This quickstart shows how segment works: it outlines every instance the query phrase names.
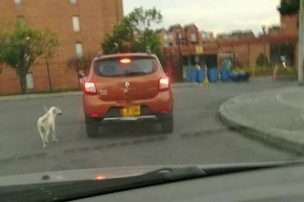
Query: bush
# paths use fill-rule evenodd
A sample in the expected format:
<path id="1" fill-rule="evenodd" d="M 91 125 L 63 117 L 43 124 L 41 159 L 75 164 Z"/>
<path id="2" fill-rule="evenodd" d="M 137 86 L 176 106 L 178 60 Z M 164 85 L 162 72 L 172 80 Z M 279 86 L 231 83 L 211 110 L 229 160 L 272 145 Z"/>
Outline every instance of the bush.
<path id="1" fill-rule="evenodd" d="M 85 73 L 87 73 L 89 69 L 91 63 L 94 58 L 97 54 L 93 53 L 87 53 L 80 57 L 76 56 L 69 58 L 67 62 L 68 67 L 72 68 L 74 70 L 78 73 L 81 71 Z"/>
<path id="2" fill-rule="evenodd" d="M 260 53 L 257 58 L 256 61 L 256 65 L 262 67 L 270 65 L 269 64 L 268 58 L 262 53 Z"/>

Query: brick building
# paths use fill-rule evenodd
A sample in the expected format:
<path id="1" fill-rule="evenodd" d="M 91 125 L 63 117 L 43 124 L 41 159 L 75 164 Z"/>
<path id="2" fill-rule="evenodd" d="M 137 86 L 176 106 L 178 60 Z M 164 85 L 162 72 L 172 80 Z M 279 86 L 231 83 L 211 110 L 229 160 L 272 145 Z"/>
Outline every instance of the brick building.
<path id="1" fill-rule="evenodd" d="M 51 86 L 53 90 L 63 89 L 73 89 L 78 88 L 78 76 L 76 72 L 67 67 L 67 59 L 76 55 L 82 56 L 85 53 L 95 53 L 100 50 L 100 43 L 104 35 L 110 32 L 113 25 L 121 19 L 123 15 L 123 9 L 122 0 L 30 0 L 0 0 L 0 20 L 5 20 L 14 21 L 18 20 L 36 28 L 48 28 L 57 33 L 60 45 L 57 50 L 56 56 L 50 61 L 49 72 L 47 71 L 46 62 L 42 60 L 37 62 L 30 70 L 29 78 L 33 79 L 33 88 L 29 91 L 48 91 Z M 14 70 L 8 67 L 2 67 L 0 73 L 0 94 L 20 93 L 19 80 Z"/>
<path id="2" fill-rule="evenodd" d="M 163 29 L 156 31 L 164 47 L 164 61 L 167 72 L 176 80 L 182 80 L 185 76 L 185 69 L 190 66 L 194 66 L 195 63 L 199 63 L 202 67 L 206 64 L 209 67 L 220 67 L 222 64 L 224 59 L 229 58 L 233 61 L 234 66 L 243 67 L 251 67 L 256 66 L 257 59 L 260 54 L 264 54 L 272 65 L 280 62 L 280 57 L 284 55 L 287 61 L 287 65 L 292 66 L 297 66 L 298 31 L 298 21 L 297 15 L 292 16 L 281 16 L 281 26 L 273 26 L 265 29 L 265 34 L 261 34 L 260 36 L 255 36 L 252 31 L 248 30 L 242 31 L 240 30 L 229 33 L 218 34 L 216 38 L 214 38 L 212 33 L 203 32 L 199 32 L 198 28 L 193 24 L 187 25 L 183 27 L 179 24 L 169 27 L 168 30 Z"/>
<path id="3" fill-rule="evenodd" d="M 180 24 L 176 24 L 169 27 L 168 31 L 164 29 L 157 30 L 157 35 L 159 36 L 160 40 L 164 47 L 164 56 L 163 60 L 164 62 L 165 70 L 169 75 L 177 80 L 181 80 L 183 73 L 183 69 L 179 68 L 181 64 L 186 65 L 190 65 L 194 61 L 195 55 L 199 54 L 201 57 L 203 53 L 199 53 L 202 42 L 202 36 L 197 27 L 193 24 L 185 25 L 183 28 Z"/>

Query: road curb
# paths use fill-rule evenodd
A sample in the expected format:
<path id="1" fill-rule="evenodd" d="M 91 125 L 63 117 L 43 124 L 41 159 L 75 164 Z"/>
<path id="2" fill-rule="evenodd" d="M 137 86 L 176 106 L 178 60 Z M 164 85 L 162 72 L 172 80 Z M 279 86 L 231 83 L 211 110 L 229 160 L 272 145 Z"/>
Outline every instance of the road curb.
<path id="1" fill-rule="evenodd" d="M 173 86 L 171 87 L 176 88 L 189 88 L 190 87 L 191 88 L 199 86 L 203 85 L 202 84 L 196 83 L 176 83 L 171 85 Z"/>
<path id="2" fill-rule="evenodd" d="M 243 119 L 237 117 L 234 113 L 229 111 L 228 105 L 240 96 L 235 97 L 230 99 L 222 104 L 219 109 L 219 116 L 221 121 L 232 129 L 238 131 L 243 135 L 250 138 L 257 140 L 265 144 L 287 151 L 295 153 L 300 155 L 304 153 L 304 141 L 296 138 L 290 132 L 280 129 L 276 128 L 266 127 L 256 123 L 251 123 Z"/>

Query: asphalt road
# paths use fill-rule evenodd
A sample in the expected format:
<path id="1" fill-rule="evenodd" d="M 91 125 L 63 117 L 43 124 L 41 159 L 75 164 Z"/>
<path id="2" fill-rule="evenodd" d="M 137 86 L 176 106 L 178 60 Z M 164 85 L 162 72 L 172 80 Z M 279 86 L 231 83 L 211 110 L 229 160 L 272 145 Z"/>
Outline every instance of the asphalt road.
<path id="1" fill-rule="evenodd" d="M 175 101 L 175 128 L 173 134 L 165 135 L 160 133 L 161 129 L 158 124 L 149 122 L 141 124 L 108 124 L 101 127 L 100 138 L 89 139 L 86 135 L 81 100 L 81 96 L 74 96 L 21 100 L 0 102 L 0 175 L 19 174 L 23 173 L 58 170 L 106 167 L 138 166 L 145 165 L 208 164 L 281 160 L 295 158 L 294 154 L 278 150 L 251 139 L 244 137 L 237 132 L 230 129 L 219 120 L 218 115 L 219 105 L 231 97 L 243 93 L 296 85 L 296 81 L 280 81 L 273 85 L 270 80 L 258 79 L 247 83 L 235 83 L 217 84 L 207 88 L 202 86 L 177 88 L 174 89 Z M 43 106 L 54 106 L 62 107 L 63 115 L 57 119 L 56 129 L 59 142 L 49 144 L 47 148 L 43 149 L 39 135 L 36 128 L 36 120 L 44 113 Z"/>

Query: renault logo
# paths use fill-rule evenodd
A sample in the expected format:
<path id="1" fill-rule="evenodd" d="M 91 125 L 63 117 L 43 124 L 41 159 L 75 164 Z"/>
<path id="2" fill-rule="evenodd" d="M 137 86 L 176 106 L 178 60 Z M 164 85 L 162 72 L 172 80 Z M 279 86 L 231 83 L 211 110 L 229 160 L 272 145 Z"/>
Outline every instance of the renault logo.
<path id="1" fill-rule="evenodd" d="M 122 90 L 124 94 L 128 92 L 129 90 L 130 83 L 127 81 L 124 83 L 124 86 L 126 87 L 122 88 Z"/>

